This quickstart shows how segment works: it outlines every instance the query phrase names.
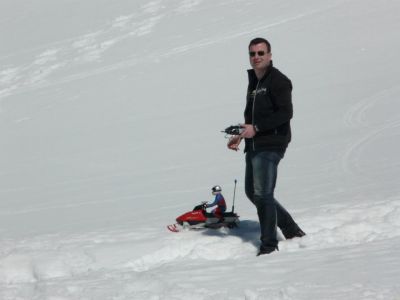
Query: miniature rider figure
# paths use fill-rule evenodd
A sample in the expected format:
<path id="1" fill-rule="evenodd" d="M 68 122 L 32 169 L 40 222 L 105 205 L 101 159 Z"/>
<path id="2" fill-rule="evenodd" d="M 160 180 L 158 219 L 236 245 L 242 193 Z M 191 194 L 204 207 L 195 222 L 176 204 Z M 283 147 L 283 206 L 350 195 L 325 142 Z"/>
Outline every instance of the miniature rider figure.
<path id="1" fill-rule="evenodd" d="M 221 222 L 223 219 L 223 214 L 226 210 L 226 203 L 224 198 L 222 194 L 222 190 L 220 186 L 216 185 L 217 186 L 212 187 L 212 195 L 215 195 L 215 199 L 213 201 L 207 202 L 204 203 L 204 208 L 207 208 L 217 206 L 216 208 L 212 210 L 212 213 L 218 218 L 219 218 Z"/>

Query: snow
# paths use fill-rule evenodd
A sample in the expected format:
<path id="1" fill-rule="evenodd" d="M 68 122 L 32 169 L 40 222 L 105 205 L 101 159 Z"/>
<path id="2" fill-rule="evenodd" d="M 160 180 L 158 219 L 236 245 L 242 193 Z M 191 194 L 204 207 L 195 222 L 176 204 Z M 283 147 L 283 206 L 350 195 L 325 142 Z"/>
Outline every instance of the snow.
<path id="1" fill-rule="evenodd" d="M 0 7 L 0 215 L 0 300 L 171 299 L 400 299 L 400 211 L 399 160 L 400 110 L 399 17 L 400 2 L 393 0 L 272 1 L 248 0 L 92 1 L 43 0 L 39 2 L 2 0 Z M 257 35 L 271 40 L 274 64 L 292 79 L 294 86 L 293 140 L 280 166 L 276 196 L 308 235 L 302 238 L 285 241 L 280 234 L 279 252 L 257 258 L 259 230 L 255 209 L 243 194 L 244 155 L 226 150 L 226 142 L 219 130 L 242 121 L 248 64 L 247 45 Z M 178 216 L 200 202 L 211 200 L 210 188 L 217 183 L 222 186 L 225 198 L 231 206 L 235 178 L 238 182 L 235 207 L 241 218 L 240 228 L 169 233 L 166 228 Z"/>

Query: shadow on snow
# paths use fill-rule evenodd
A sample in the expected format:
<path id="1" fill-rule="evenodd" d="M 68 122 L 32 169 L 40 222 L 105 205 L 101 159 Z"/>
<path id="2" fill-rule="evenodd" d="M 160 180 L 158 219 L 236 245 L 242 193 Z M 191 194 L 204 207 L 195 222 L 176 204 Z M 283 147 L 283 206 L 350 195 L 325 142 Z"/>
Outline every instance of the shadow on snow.
<path id="1" fill-rule="evenodd" d="M 233 228 L 229 229 L 225 227 L 224 230 L 218 229 L 212 229 L 208 228 L 201 233 L 208 236 L 213 236 L 224 237 L 233 236 L 241 238 L 244 242 L 248 243 L 252 243 L 255 247 L 259 247 L 259 239 L 260 235 L 259 222 L 251 220 L 244 220 L 239 222 L 238 227 Z"/>

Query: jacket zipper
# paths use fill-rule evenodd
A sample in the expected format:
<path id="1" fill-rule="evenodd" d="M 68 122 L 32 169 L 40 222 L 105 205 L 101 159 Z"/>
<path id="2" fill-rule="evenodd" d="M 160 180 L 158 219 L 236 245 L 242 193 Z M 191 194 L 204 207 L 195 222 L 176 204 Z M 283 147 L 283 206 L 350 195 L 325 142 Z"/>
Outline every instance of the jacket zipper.
<path id="1" fill-rule="evenodd" d="M 255 124 L 254 125 L 254 120 L 255 114 L 254 116 L 255 106 L 256 99 L 258 88 L 260 81 L 258 81 L 256 87 L 255 93 L 253 101 L 252 114 L 252 122 L 253 128 Z M 255 145 L 254 136 L 252 139 L 253 149 L 254 152 L 255 150 Z"/>

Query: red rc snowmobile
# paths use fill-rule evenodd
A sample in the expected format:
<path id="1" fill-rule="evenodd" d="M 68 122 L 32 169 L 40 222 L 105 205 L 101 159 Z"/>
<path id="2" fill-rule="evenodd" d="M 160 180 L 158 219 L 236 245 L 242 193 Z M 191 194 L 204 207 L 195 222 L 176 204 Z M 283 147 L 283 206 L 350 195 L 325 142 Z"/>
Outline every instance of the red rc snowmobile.
<path id="1" fill-rule="evenodd" d="M 235 181 L 235 185 L 233 201 L 232 211 L 223 213 L 221 218 L 219 218 L 212 213 L 207 212 L 204 205 L 202 204 L 195 206 L 193 210 L 185 213 L 177 217 L 176 220 L 177 223 L 173 224 L 167 226 L 168 230 L 174 232 L 178 232 L 184 229 L 194 229 L 211 228 L 215 229 L 223 227 L 233 228 L 238 226 L 239 221 L 239 217 L 234 211 L 234 205 L 236 185 L 236 179 Z"/>

